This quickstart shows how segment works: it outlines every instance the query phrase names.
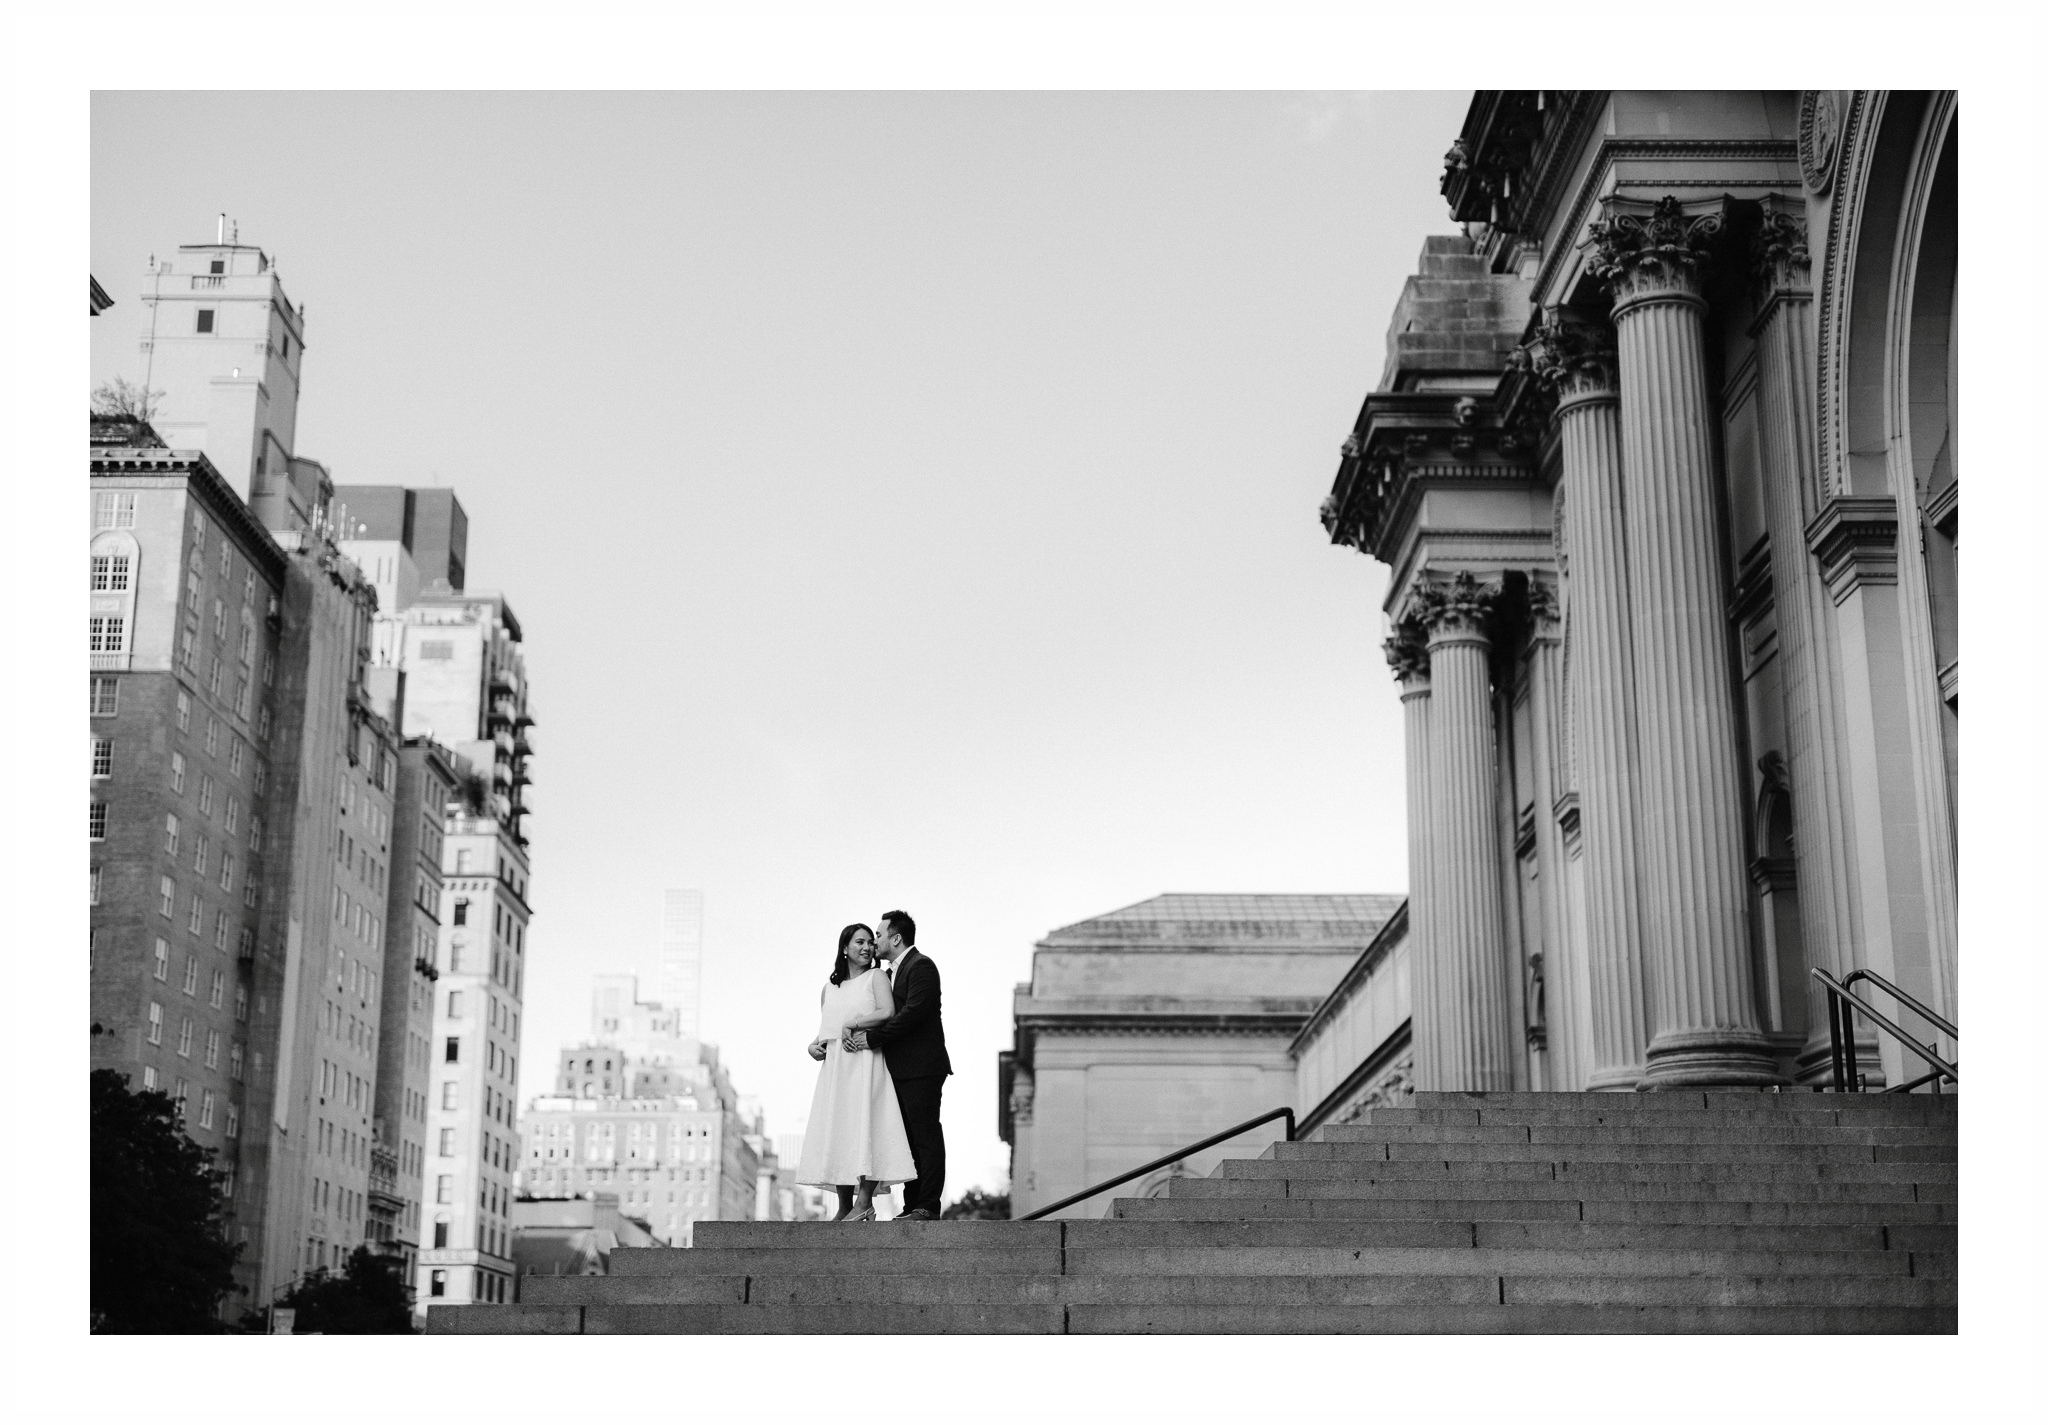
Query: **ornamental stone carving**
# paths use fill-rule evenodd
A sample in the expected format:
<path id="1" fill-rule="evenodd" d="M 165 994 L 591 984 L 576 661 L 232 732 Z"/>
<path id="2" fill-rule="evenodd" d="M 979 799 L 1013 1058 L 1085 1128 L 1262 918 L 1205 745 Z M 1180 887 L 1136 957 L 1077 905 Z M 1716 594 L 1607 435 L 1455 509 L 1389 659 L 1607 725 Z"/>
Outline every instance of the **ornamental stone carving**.
<path id="1" fill-rule="evenodd" d="M 1842 124 L 1835 90 L 1809 90 L 1801 94 L 1798 147 L 1799 159 L 1806 188 L 1817 196 L 1824 195 L 1831 189 Z"/>
<path id="2" fill-rule="evenodd" d="M 1481 581 L 1468 571 L 1461 571 L 1447 580 L 1429 580 L 1418 583 L 1410 603 L 1410 618 L 1427 631 L 1430 641 L 1451 637 L 1484 635 L 1489 621 L 1503 592 L 1502 582 L 1498 580 Z"/>
<path id="3" fill-rule="evenodd" d="M 1516 367 L 1528 371 L 1545 393 L 1558 402 L 1590 397 L 1613 396 L 1618 392 L 1618 360 L 1613 328 L 1554 310 L 1541 321 L 1530 338 L 1519 347 L 1511 360 Z"/>
<path id="4" fill-rule="evenodd" d="M 1804 289 L 1810 285 L 1810 262 L 1807 243 L 1807 224 L 1804 202 L 1770 194 L 1762 200 L 1760 224 L 1752 240 L 1751 251 L 1752 268 L 1760 290 L 1765 295 L 1789 288 Z"/>
<path id="5" fill-rule="evenodd" d="M 1429 673 L 1429 662 L 1426 635 L 1420 622 L 1412 619 L 1403 622 L 1382 644 L 1387 661 L 1397 680 L 1402 682 L 1426 680 Z"/>
<path id="6" fill-rule="evenodd" d="M 1635 301 L 1670 296 L 1701 298 L 1710 257 L 1709 248 L 1725 224 L 1722 201 L 1687 206 L 1668 194 L 1654 202 L 1612 197 L 1602 199 L 1603 217 L 1591 225 L 1587 244 L 1593 249 L 1590 272 L 1609 287 L 1618 308 Z"/>

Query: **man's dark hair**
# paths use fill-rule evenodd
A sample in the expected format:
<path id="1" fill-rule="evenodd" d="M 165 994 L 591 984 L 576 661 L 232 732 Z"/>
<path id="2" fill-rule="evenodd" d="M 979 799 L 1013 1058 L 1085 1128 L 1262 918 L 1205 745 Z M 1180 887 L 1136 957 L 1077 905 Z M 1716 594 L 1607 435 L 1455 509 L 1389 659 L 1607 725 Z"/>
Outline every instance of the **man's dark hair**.
<path id="1" fill-rule="evenodd" d="M 872 939 L 874 935 L 873 929 L 863 923 L 853 923 L 843 928 L 839 935 L 836 959 L 829 983 L 836 986 L 844 982 L 852 971 L 846 950 L 853 936 L 859 931 L 867 931 Z"/>
<path id="2" fill-rule="evenodd" d="M 914 948 L 916 944 L 916 928 L 914 920 L 903 910 L 892 910 L 885 913 L 880 919 L 902 937 L 906 946 Z"/>

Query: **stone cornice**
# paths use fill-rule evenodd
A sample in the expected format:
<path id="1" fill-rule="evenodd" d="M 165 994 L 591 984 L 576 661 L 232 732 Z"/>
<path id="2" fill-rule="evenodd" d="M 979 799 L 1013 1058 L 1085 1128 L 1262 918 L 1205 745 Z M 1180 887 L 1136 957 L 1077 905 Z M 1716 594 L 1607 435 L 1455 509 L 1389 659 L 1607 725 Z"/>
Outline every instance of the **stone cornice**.
<path id="1" fill-rule="evenodd" d="M 1539 295 L 1550 291 L 1562 266 L 1578 251 L 1589 212 L 1608 190 L 1607 177 L 1622 163 L 1658 160 L 1751 163 L 1797 160 L 1797 143 L 1787 140 L 1679 140 L 1659 138 L 1604 138 L 1565 221 L 1556 226 L 1557 242 L 1548 243 L 1532 289 Z M 1700 188 L 1700 179 L 1674 174 L 1669 177 L 1632 178 L 1625 187 L 1677 190 Z"/>
<path id="2" fill-rule="evenodd" d="M 1386 562 L 1403 529 L 1413 518 L 1425 487 L 1526 483 L 1536 478 L 1528 436 L 1502 428 L 1493 394 L 1438 391 L 1381 391 L 1369 395 L 1356 432 L 1345 443 L 1337 480 L 1320 513 L 1332 543 L 1352 547 Z"/>
<path id="3" fill-rule="evenodd" d="M 1476 92 L 1459 136 L 1447 154 L 1440 188 L 1456 220 L 1483 224 L 1509 236 L 1534 236 L 1605 97 L 1605 91 L 1501 91 Z"/>
<path id="4" fill-rule="evenodd" d="M 1408 933 L 1409 915 L 1408 902 L 1402 905 L 1309 1017 L 1289 1047 L 1289 1055 L 1297 1058 L 1303 1045 L 1344 1006 L 1369 976 L 1383 964 L 1394 948 L 1404 941 Z"/>
<path id="5" fill-rule="evenodd" d="M 159 447 L 101 447 L 90 456 L 89 472 L 92 477 L 113 478 L 128 476 L 183 477 L 211 513 L 224 524 L 236 530 L 252 554 L 275 581 L 282 579 L 286 562 L 284 551 L 222 478 L 203 452 L 175 451 Z"/>
<path id="6" fill-rule="evenodd" d="M 1199 1014 L 1195 1013 L 1075 1012 L 1044 1011 L 1029 1013 L 1017 1011 L 1015 1022 L 1018 1032 L 1029 1034 L 1034 1040 L 1054 1035 L 1077 1035 L 1107 1033 L 1161 1035 L 1295 1035 L 1312 1010 L 1306 1008 L 1292 1012 Z"/>
<path id="7" fill-rule="evenodd" d="M 1808 547 L 1819 563 L 1821 574 L 1835 604 L 1840 605 L 1864 584 L 1889 585 L 1897 582 L 1898 544 L 1897 502 L 1890 496 L 1870 497 L 1838 496 L 1828 502 L 1805 530 Z"/>

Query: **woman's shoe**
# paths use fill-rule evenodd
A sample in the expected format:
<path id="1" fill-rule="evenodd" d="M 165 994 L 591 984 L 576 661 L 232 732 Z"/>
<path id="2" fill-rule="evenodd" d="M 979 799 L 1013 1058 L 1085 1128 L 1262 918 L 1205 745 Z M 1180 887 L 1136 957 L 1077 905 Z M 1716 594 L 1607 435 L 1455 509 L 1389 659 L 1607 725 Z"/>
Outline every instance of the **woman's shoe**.
<path id="1" fill-rule="evenodd" d="M 843 1222 L 859 1222 L 876 1220 L 876 1212 L 872 1205 L 866 1207 L 855 1209 L 839 1220 Z"/>

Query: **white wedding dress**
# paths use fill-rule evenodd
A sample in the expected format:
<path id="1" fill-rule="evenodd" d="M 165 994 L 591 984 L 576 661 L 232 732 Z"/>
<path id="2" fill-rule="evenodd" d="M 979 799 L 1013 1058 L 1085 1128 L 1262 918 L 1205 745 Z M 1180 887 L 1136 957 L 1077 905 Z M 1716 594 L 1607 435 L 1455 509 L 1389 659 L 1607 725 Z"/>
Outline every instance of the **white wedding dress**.
<path id="1" fill-rule="evenodd" d="M 917 1175 L 893 1084 L 883 1054 L 872 1050 L 849 1053 L 840 1044 L 848 1020 L 893 1011 L 893 998 L 887 977 L 878 967 L 825 990 L 818 1038 L 829 1041 L 817 1082 L 796 1177 L 798 1184 L 822 1186 L 855 1185 L 863 1176 L 883 1186 L 912 1181 Z"/>

